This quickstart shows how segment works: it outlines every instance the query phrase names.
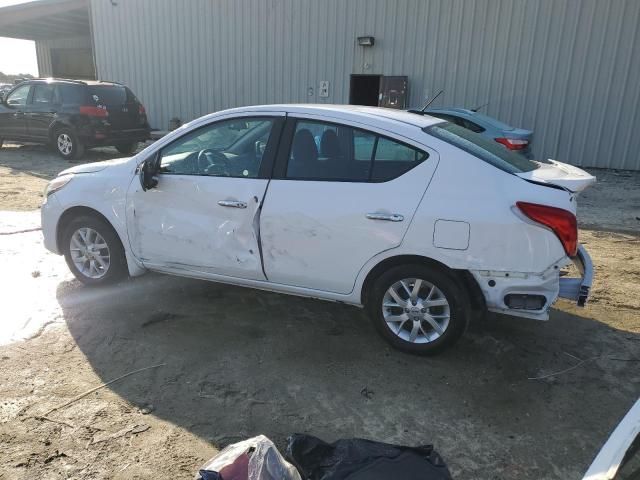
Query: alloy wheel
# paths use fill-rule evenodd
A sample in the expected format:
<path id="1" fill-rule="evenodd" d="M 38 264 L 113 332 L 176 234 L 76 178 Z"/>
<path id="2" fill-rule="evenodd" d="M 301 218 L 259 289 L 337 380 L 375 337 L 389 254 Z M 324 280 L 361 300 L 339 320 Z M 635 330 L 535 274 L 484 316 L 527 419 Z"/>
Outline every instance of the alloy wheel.
<path id="1" fill-rule="evenodd" d="M 70 155 L 73 149 L 73 143 L 71 137 L 65 133 L 60 133 L 57 138 L 57 146 L 59 151 L 64 155 Z"/>
<path id="2" fill-rule="evenodd" d="M 396 282 L 385 292 L 382 303 L 383 317 L 390 331 L 403 340 L 408 342 L 420 344 L 433 342 L 442 336 L 449 326 L 450 314 L 450 306 L 448 300 L 439 288 L 426 280 L 417 278 L 407 278 Z"/>
<path id="3" fill-rule="evenodd" d="M 102 278 L 108 271 L 110 264 L 110 253 L 108 245 L 100 233 L 93 229 L 88 227 L 83 227 L 75 231 L 72 235 L 70 241 L 70 248 L 71 258 L 75 266 L 80 273 L 88 278 L 97 279 Z"/>

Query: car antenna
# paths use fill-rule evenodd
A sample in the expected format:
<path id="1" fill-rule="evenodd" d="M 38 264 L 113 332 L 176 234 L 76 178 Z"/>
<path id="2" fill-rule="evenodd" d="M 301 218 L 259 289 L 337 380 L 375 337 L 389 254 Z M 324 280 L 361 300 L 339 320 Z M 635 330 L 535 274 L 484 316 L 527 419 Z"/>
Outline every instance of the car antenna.
<path id="1" fill-rule="evenodd" d="M 476 112 L 482 108 L 483 108 L 489 104 L 491 102 L 487 102 L 483 104 L 481 104 L 481 105 L 471 109 L 471 111 Z"/>
<path id="2" fill-rule="evenodd" d="M 441 89 L 432 99 L 427 101 L 427 102 L 420 111 L 421 113 L 425 113 L 426 109 L 445 91 Z"/>

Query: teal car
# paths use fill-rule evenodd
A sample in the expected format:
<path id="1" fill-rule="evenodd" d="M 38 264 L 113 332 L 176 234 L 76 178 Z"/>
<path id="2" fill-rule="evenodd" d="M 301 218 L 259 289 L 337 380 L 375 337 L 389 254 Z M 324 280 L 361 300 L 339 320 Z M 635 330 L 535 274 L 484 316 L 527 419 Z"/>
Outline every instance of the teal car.
<path id="1" fill-rule="evenodd" d="M 448 121 L 480 134 L 497 142 L 502 144 L 505 148 L 530 158 L 531 154 L 530 146 L 532 141 L 533 131 L 514 127 L 489 116 L 470 109 L 455 107 L 442 107 L 440 108 L 429 108 L 425 110 L 409 110 L 410 112 L 423 115 L 428 115 Z"/>

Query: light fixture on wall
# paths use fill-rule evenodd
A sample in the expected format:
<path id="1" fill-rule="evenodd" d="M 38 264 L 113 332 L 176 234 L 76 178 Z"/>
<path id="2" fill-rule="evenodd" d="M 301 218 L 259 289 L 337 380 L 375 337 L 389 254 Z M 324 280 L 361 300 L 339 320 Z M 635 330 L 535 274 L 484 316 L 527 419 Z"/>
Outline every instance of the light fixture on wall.
<path id="1" fill-rule="evenodd" d="M 358 44 L 361 46 L 369 47 L 374 46 L 375 42 L 375 38 L 372 36 L 360 36 L 362 37 L 357 37 Z"/>

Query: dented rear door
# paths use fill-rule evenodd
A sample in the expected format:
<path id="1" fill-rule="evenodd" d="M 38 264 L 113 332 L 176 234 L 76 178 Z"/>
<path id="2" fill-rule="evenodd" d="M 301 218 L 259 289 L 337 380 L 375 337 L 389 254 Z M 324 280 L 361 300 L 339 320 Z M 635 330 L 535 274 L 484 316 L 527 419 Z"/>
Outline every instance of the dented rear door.
<path id="1" fill-rule="evenodd" d="M 243 136 L 227 145 L 224 123 L 231 119 L 219 120 L 208 132 L 204 126 L 200 133 L 188 133 L 159 152 L 163 159 L 157 187 L 143 192 L 137 179 L 131 185 L 128 197 L 128 224 L 131 249 L 146 267 L 159 270 L 201 272 L 261 280 L 265 279 L 262 267 L 259 244 L 259 213 L 268 182 L 269 166 L 279 135 L 281 119 L 262 114 L 258 117 L 242 117 L 237 125 Z M 265 129 L 264 122 L 268 122 L 269 128 Z M 203 153 L 207 149 L 216 151 Z M 210 162 L 209 168 L 202 167 Z"/>

